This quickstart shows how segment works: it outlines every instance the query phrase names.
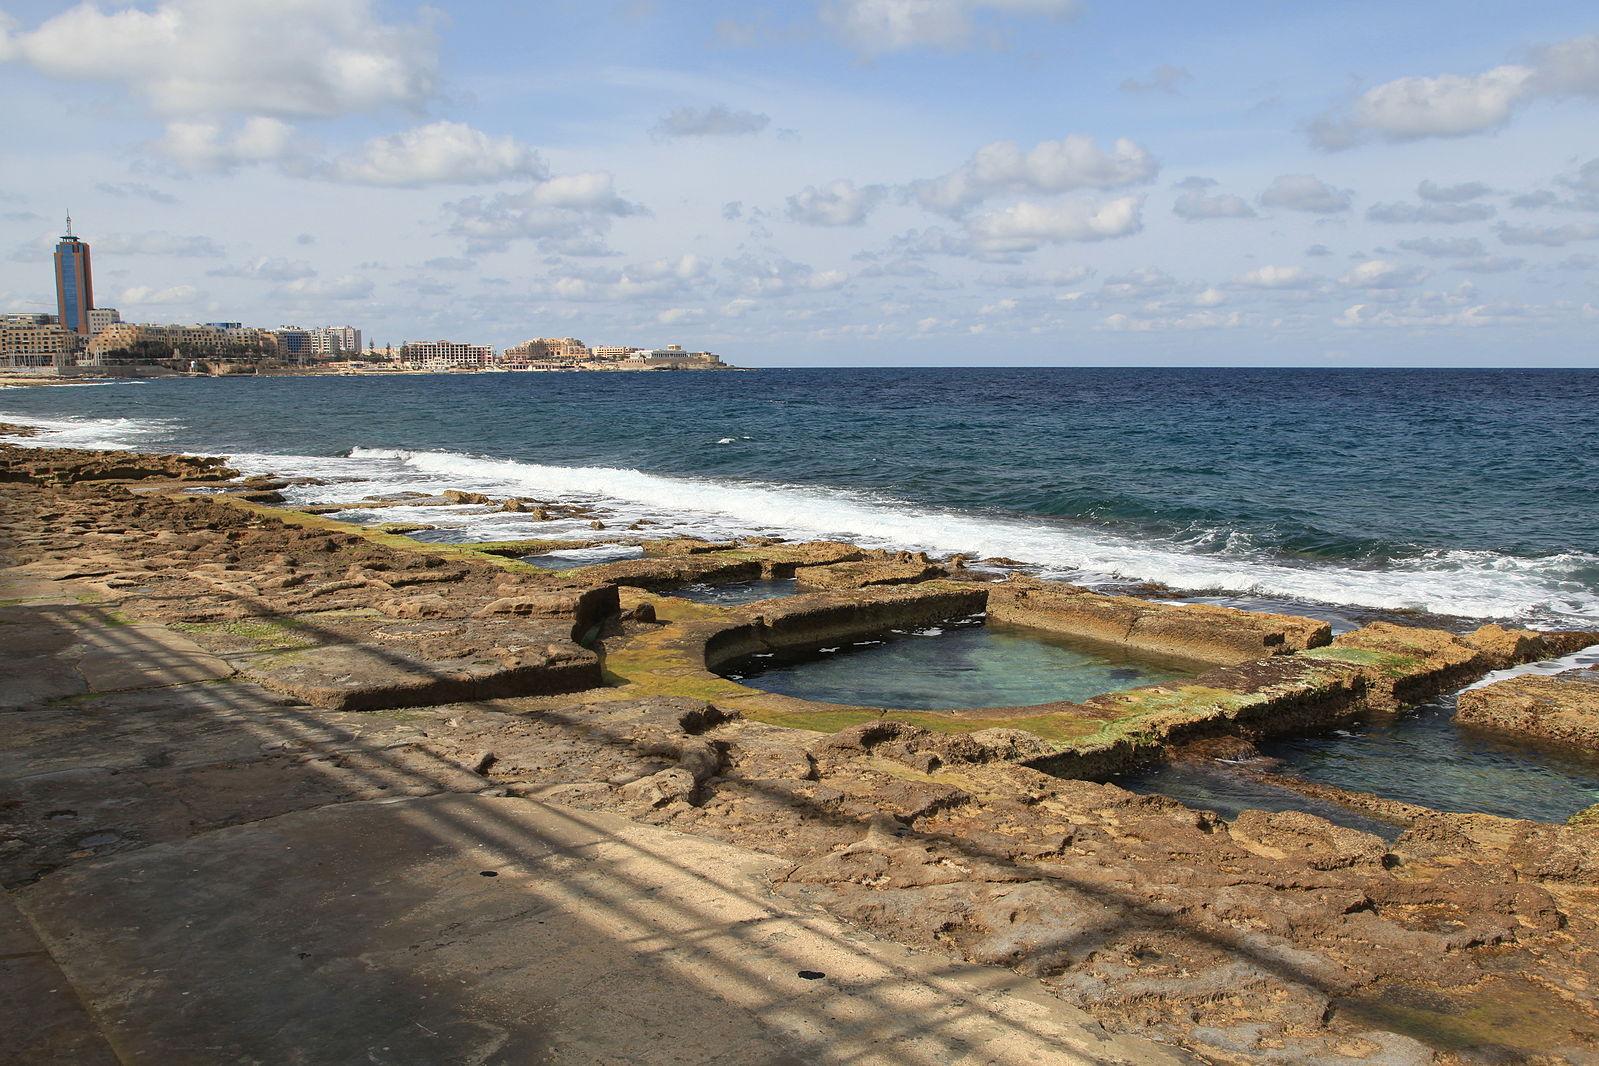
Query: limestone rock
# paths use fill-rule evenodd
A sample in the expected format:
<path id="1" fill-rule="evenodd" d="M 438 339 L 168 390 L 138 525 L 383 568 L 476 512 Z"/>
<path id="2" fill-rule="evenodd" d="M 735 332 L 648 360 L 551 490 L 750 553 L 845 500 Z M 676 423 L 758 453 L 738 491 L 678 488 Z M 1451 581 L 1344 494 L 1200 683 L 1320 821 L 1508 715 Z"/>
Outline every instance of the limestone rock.
<path id="1" fill-rule="evenodd" d="M 1589 669 L 1554 675 L 1523 675 L 1462 692 L 1458 698 L 1456 720 L 1464 724 L 1494 731 L 1555 741 L 1599 751 L 1599 670 Z"/>
<path id="2" fill-rule="evenodd" d="M 801 591 L 818 589 L 831 590 L 862 588 L 867 586 L 909 584 L 944 576 L 946 572 L 943 568 L 926 561 L 874 560 L 823 566 L 804 566 L 795 571 L 796 584 Z"/>
<path id="3" fill-rule="evenodd" d="M 1070 634 L 1079 638 L 1204 662 L 1238 664 L 1269 656 L 1286 655 L 1327 644 L 1332 637 L 1329 624 L 1313 619 L 1205 605 L 1169 605 L 1134 597 L 1106 595 L 1070 585 L 1013 575 L 1009 581 L 992 585 L 987 598 L 990 619 Z"/>

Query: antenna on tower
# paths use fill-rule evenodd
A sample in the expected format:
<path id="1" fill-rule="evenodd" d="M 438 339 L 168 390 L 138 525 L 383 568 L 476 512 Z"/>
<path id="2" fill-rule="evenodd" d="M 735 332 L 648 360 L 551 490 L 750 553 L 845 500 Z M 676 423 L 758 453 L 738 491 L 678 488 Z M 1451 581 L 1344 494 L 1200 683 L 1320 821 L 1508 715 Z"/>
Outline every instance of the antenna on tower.
<path id="1" fill-rule="evenodd" d="M 66 236 L 70 238 L 74 236 L 71 216 L 69 211 L 66 217 Z"/>

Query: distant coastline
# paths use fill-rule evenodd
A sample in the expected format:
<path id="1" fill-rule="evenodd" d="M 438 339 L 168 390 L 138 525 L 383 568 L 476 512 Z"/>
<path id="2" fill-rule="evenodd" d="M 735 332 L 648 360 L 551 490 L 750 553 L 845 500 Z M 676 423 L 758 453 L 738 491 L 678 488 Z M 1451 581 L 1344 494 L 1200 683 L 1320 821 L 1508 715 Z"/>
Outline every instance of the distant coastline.
<path id="1" fill-rule="evenodd" d="M 565 375 L 668 374 L 752 371 L 756 368 L 721 363 L 714 365 L 670 367 L 660 366 L 577 366 L 555 368 L 457 367 L 411 367 L 376 364 L 264 367 L 244 365 L 211 371 L 180 371 L 158 366 L 132 365 L 0 368 L 0 387 L 29 387 L 112 380 L 206 378 L 365 377 L 482 376 L 544 374 Z"/>

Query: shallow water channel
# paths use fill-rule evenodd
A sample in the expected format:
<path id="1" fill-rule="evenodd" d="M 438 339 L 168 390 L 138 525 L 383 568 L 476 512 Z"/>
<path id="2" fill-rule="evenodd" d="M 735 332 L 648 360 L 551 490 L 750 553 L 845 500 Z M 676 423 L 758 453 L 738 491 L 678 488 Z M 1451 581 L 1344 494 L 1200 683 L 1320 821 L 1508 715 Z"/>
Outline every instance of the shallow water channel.
<path id="1" fill-rule="evenodd" d="M 791 577 L 784 579 L 758 579 L 722 584 L 695 584 L 671 591 L 670 595 L 696 602 L 721 606 L 734 606 L 766 599 L 790 596 L 798 593 L 795 579 Z"/>
<path id="2" fill-rule="evenodd" d="M 1333 803 L 1309 799 L 1250 770 L 1268 770 L 1323 784 L 1443 810 L 1561 822 L 1599 800 L 1599 757 L 1562 747 L 1506 738 L 1454 724 L 1455 697 L 1451 695 L 1398 714 L 1377 716 L 1323 735 L 1263 741 L 1259 746 L 1263 759 L 1233 766 L 1221 762 L 1175 763 L 1115 778 L 1115 783 L 1141 793 L 1159 793 L 1231 818 L 1244 809 L 1304 810 L 1356 828 L 1372 830 L 1370 820 Z"/>
<path id="3" fill-rule="evenodd" d="M 944 710 L 992 706 L 1024 706 L 1064 700 L 1079 701 L 1107 692 L 1186 677 L 1199 672 L 1197 665 L 1145 657 L 1134 657 L 1031 629 L 988 623 L 980 615 L 923 627 L 896 629 L 820 647 L 759 653 L 722 666 L 721 674 L 750 686 L 799 698 L 846 704 L 922 710 Z"/>

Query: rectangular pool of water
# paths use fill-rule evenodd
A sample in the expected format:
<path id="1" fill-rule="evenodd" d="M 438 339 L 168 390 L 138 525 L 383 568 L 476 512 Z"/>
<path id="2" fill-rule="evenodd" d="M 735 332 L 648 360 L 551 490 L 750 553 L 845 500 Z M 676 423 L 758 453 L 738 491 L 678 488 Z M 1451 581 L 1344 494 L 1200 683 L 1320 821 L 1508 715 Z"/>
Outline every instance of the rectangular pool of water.
<path id="1" fill-rule="evenodd" d="M 716 585 L 706 584 L 691 585 L 672 591 L 669 595 L 701 603 L 722 606 L 733 606 L 765 599 L 784 597 L 796 594 L 798 585 L 793 577 L 785 579 L 760 579 Z"/>
<path id="2" fill-rule="evenodd" d="M 519 561 L 550 570 L 568 570 L 582 567 L 643 558 L 643 548 L 631 545 L 597 545 L 590 547 L 554 550 L 540 554 L 521 557 Z"/>
<path id="3" fill-rule="evenodd" d="M 982 615 L 915 629 L 894 630 L 818 648 L 790 649 L 750 655 L 723 666 L 722 675 L 752 687 L 804 699 L 866 706 L 922 710 L 947 710 L 994 706 L 1026 706 L 1059 701 L 1079 701 L 1108 692 L 1192 676 L 1204 668 L 1196 664 L 1132 656 L 1036 630 L 986 622 Z"/>

